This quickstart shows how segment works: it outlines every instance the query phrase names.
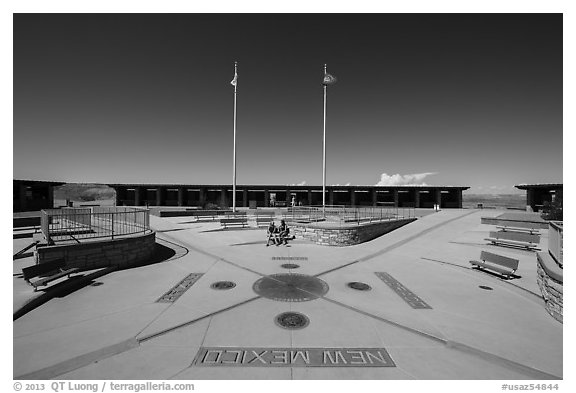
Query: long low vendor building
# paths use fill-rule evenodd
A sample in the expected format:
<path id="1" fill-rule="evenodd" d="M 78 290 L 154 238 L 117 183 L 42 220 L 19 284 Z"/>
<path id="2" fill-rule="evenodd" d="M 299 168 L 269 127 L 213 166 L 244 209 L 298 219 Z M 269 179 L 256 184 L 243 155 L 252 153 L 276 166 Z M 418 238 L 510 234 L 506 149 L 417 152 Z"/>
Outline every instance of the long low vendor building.
<path id="1" fill-rule="evenodd" d="M 462 192 L 470 187 L 456 186 L 430 186 L 326 186 L 326 203 L 330 205 L 365 206 L 386 206 L 431 208 L 435 205 L 445 208 L 462 208 Z M 116 191 L 116 206 L 176 206 L 205 207 L 210 204 L 225 207 L 232 207 L 232 185 L 149 184 L 107 184 Z M 258 207 L 289 206 L 293 200 L 296 205 L 322 205 L 322 186 L 298 185 L 236 185 L 236 207 Z M 14 212 L 37 210 L 54 207 L 54 188 L 66 184 L 62 182 L 20 180 L 13 179 Z"/>
<path id="2" fill-rule="evenodd" d="M 326 204 L 333 205 L 364 206 L 389 206 L 431 208 L 435 205 L 445 208 L 462 208 L 462 192 L 470 187 L 454 186 L 326 186 Z M 131 206 L 180 206 L 205 207 L 209 204 L 225 207 L 232 206 L 233 185 L 131 184 L 107 184 L 116 190 L 116 204 Z M 322 205 L 322 186 L 278 185 L 237 185 L 236 190 L 236 207 L 265 207 L 297 205 Z"/>

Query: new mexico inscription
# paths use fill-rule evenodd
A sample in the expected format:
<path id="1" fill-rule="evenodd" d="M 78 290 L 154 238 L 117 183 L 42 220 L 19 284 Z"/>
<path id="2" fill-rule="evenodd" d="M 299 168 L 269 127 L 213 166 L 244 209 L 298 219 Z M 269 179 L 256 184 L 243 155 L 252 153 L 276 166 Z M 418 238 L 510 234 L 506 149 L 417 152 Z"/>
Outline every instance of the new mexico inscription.
<path id="1" fill-rule="evenodd" d="M 197 366 L 232 366 L 255 367 L 397 367 L 385 348 L 243 348 L 221 347 L 200 347 L 193 364 Z"/>

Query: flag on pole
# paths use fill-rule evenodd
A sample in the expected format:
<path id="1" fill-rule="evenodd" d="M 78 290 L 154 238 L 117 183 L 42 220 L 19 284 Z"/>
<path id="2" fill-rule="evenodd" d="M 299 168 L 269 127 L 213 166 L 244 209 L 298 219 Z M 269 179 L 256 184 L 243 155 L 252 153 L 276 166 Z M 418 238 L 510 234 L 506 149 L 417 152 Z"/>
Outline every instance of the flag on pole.
<path id="1" fill-rule="evenodd" d="M 235 74 L 233 80 L 229 83 L 232 83 L 230 84 L 236 87 L 237 85 L 237 74 Z"/>
<path id="2" fill-rule="evenodd" d="M 333 75 L 329 74 L 325 74 L 322 83 L 325 85 L 331 85 L 335 83 L 337 79 Z"/>

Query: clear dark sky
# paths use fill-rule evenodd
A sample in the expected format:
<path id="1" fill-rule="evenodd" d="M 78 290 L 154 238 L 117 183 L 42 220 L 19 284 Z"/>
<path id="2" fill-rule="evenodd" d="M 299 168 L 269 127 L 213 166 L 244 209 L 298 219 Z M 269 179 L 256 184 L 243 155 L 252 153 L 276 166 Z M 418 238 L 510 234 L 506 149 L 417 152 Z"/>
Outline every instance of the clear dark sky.
<path id="1" fill-rule="evenodd" d="M 236 14 L 117 14 L 15 14 L 14 23 L 14 178 L 78 182 L 181 183 L 223 184 L 232 182 L 233 63 L 239 61 L 238 101 L 237 184 L 322 184 L 322 89 L 323 63 L 339 81 L 328 89 L 327 149 L 327 184 L 420 184 L 472 186 L 469 192 L 506 193 L 514 191 L 513 185 L 525 182 L 562 182 L 562 14 L 405 14 Z"/>

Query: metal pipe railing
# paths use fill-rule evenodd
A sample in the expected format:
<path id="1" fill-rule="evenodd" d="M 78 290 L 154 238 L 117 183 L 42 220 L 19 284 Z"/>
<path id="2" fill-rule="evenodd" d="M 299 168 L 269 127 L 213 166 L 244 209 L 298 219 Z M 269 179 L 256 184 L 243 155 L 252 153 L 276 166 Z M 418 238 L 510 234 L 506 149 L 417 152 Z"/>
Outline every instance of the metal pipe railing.
<path id="1" fill-rule="evenodd" d="M 549 232 L 548 247 L 549 253 L 560 266 L 563 267 L 563 222 L 549 222 Z"/>
<path id="2" fill-rule="evenodd" d="M 330 205 L 324 208 L 321 206 L 300 206 L 289 208 L 286 217 L 294 221 L 307 223 L 318 222 L 327 222 L 336 225 L 348 225 L 386 221 L 411 218 L 415 218 L 415 208 L 383 207 L 351 207 Z"/>
<path id="3" fill-rule="evenodd" d="M 49 244 L 59 241 L 78 241 L 99 238 L 109 238 L 113 239 L 122 236 L 150 232 L 149 209 L 126 207 L 94 207 L 92 208 L 71 208 L 42 210 L 41 219 L 41 231 Z"/>

